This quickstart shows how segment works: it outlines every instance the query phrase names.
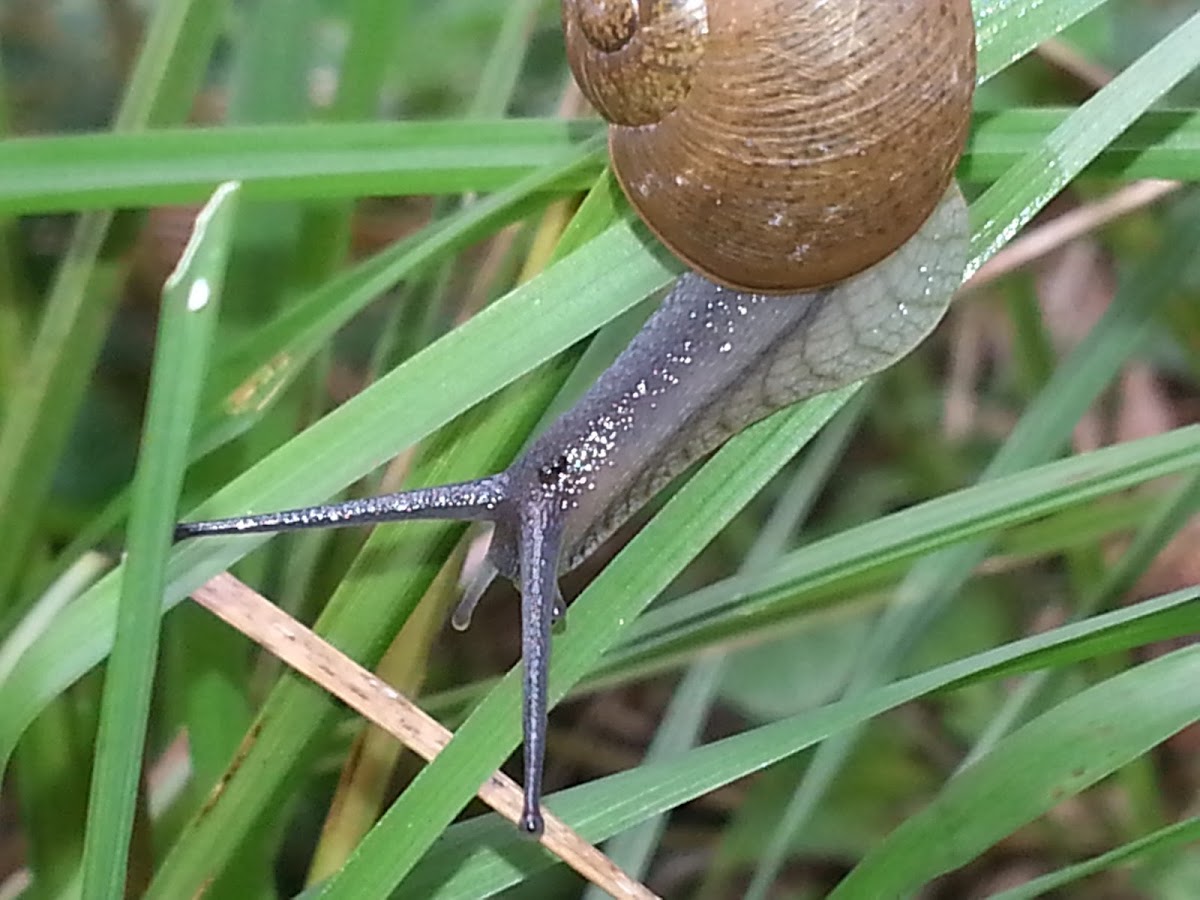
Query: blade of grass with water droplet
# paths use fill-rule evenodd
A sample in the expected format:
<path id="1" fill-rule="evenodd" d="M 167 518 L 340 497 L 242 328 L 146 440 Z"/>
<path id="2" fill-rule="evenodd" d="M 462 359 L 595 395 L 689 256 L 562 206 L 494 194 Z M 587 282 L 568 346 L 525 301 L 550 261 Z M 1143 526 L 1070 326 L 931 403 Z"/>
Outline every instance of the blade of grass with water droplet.
<path id="1" fill-rule="evenodd" d="M 127 549 L 113 644 L 105 679 L 84 849 L 83 888 L 85 896 L 120 896 L 125 892 L 127 859 L 141 772 L 141 763 L 157 656 L 161 600 L 166 578 L 166 564 L 193 424 L 208 363 L 237 203 L 237 186 L 231 183 L 220 188 L 196 221 L 194 233 L 178 265 L 164 287 L 147 411 L 132 493 Z"/>

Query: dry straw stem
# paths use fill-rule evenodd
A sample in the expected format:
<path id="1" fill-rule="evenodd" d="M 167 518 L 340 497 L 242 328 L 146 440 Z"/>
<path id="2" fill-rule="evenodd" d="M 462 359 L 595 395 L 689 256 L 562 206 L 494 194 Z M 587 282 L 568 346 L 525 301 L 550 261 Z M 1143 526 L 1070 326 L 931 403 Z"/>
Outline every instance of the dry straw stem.
<path id="1" fill-rule="evenodd" d="M 434 759 L 453 735 L 415 704 L 233 576 L 223 572 L 192 593 L 194 600 L 300 673 L 313 680 L 427 761 Z M 631 877 L 559 819 L 547 811 L 541 844 L 590 882 L 617 898 L 655 898 L 651 891 Z M 522 811 L 521 787 L 502 773 L 495 772 L 480 786 L 478 797 L 507 820 L 516 823 Z"/>
<path id="2" fill-rule="evenodd" d="M 1029 229 L 979 268 L 962 290 L 968 291 L 979 288 L 996 280 L 1002 276 L 1027 265 L 1121 217 L 1145 208 L 1179 189 L 1182 185 L 1176 181 L 1148 179 L 1126 185 L 1106 198 L 1080 207 L 1063 214 L 1036 228 Z"/>

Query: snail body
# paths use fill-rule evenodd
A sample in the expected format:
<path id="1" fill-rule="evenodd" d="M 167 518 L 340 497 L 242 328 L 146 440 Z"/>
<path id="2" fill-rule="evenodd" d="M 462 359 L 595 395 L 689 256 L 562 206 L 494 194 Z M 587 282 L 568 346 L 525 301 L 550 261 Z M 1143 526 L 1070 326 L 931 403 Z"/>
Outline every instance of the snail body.
<path id="1" fill-rule="evenodd" d="M 563 17 L 570 61 L 583 90 L 614 124 L 610 141 L 613 165 L 634 208 L 695 271 L 680 276 L 655 314 L 597 382 L 504 472 L 472 481 L 294 510 L 177 525 L 175 539 L 430 518 L 493 522 L 490 566 L 520 586 L 524 672 L 525 832 L 539 835 L 551 623 L 562 614 L 557 575 L 574 567 L 681 471 L 752 423 L 799 400 L 856 381 L 893 363 L 916 346 L 940 319 L 963 275 L 968 239 L 966 206 L 951 176 L 964 142 L 974 74 L 974 47 L 969 0 L 810 0 L 563 0 Z M 482 589 L 470 592 L 454 615 L 455 627 L 465 627 Z M 766 66 L 764 75 L 731 60 L 736 48 Z M 651 144 L 666 134 L 675 142 L 664 150 Z M 694 152 L 708 150 L 715 161 L 701 164 Z"/>
<path id="2" fill-rule="evenodd" d="M 884 262 L 834 286 L 785 297 L 737 292 L 690 272 L 682 275 L 640 332 L 576 405 L 549 427 L 510 470 L 519 484 L 541 483 L 565 505 L 562 571 L 573 569 L 678 474 L 749 425 L 801 399 L 835 389 L 886 367 L 917 345 L 939 321 L 964 269 L 967 228 L 965 206 L 957 189 L 952 187 L 918 233 Z M 493 541 L 493 559 L 510 556 Z M 517 573 L 511 565 L 496 566 L 509 578 Z"/>

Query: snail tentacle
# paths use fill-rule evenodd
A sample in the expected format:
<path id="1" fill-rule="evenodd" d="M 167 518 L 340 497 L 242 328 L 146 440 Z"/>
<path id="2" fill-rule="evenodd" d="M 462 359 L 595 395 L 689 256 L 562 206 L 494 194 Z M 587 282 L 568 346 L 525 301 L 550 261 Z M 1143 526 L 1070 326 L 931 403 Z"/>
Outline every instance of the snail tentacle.
<path id="1" fill-rule="evenodd" d="M 524 806 L 520 823 L 522 831 L 531 836 L 541 836 L 544 824 L 540 806 L 548 721 L 548 676 L 554 606 L 558 595 L 557 579 L 561 552 L 564 517 L 551 498 L 539 498 L 524 505 L 521 511 L 520 538 L 521 635 L 524 695 L 522 711 L 524 780 Z"/>
<path id="2" fill-rule="evenodd" d="M 320 528 L 339 528 L 417 519 L 438 520 L 493 521 L 505 514 L 508 494 L 506 473 L 495 476 L 452 484 L 267 513 L 176 524 L 173 539 L 178 542 L 191 537 L 267 533 Z"/>

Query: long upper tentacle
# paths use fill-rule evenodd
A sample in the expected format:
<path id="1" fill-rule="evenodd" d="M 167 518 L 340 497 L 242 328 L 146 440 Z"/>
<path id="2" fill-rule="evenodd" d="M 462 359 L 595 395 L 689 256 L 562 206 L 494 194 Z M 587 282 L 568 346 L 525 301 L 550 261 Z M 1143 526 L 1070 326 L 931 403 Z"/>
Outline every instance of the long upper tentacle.
<path id="1" fill-rule="evenodd" d="M 501 514 L 508 498 L 506 473 L 487 478 L 366 498 L 261 514 L 178 524 L 174 532 L 175 541 L 201 535 L 245 534 L 329 527 L 344 527 L 393 521 L 419 519 L 443 519 L 477 521 L 491 521 Z"/>

